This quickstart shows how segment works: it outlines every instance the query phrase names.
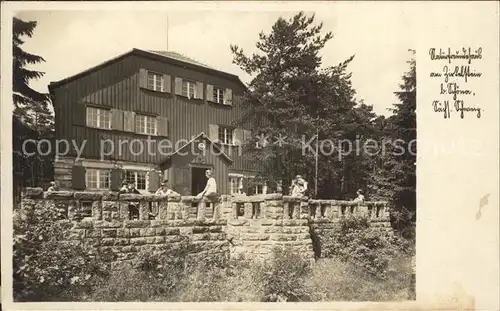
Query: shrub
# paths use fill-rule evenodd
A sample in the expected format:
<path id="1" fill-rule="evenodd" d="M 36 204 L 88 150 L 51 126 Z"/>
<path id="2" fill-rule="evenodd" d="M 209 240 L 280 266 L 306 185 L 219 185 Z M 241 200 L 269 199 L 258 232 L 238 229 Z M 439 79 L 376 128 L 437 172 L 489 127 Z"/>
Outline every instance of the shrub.
<path id="1" fill-rule="evenodd" d="M 349 262 L 360 267 L 369 273 L 384 278 L 389 276 L 390 262 L 399 256 L 406 256 L 411 250 L 411 246 L 409 242 L 396 236 L 381 231 L 371 227 L 369 221 L 364 217 L 349 217 L 340 220 L 338 230 L 333 231 L 327 236 L 322 237 L 323 250 L 322 255 L 327 258 L 338 258 L 346 262 Z"/>
<path id="2" fill-rule="evenodd" d="M 116 264 L 109 278 L 103 279 L 95 287 L 91 297 L 93 301 L 143 301 L 162 300 L 167 301 L 171 300 L 184 276 L 186 271 L 186 260 L 188 249 L 188 245 L 184 243 L 170 245 L 169 248 L 161 252 L 155 251 L 140 251 L 133 260 L 124 261 Z"/>
<path id="3" fill-rule="evenodd" d="M 289 249 L 275 248 L 272 252 L 271 260 L 255 264 L 254 268 L 254 281 L 262 287 L 263 295 L 263 301 L 307 301 L 310 299 L 309 288 L 305 286 L 303 281 L 310 271 L 310 262 L 300 254 Z"/>
<path id="4" fill-rule="evenodd" d="M 107 275 L 112 254 L 96 251 L 89 246 L 84 245 L 77 241 L 64 240 L 68 235 L 68 222 L 57 221 L 59 214 L 57 210 L 45 205 L 37 205 L 35 206 L 27 206 L 23 209 L 22 217 L 19 217 L 16 223 L 16 233 L 13 245 L 13 284 L 14 300 L 19 301 L 43 301 L 72 300 L 76 297 L 85 296 L 90 290 L 97 279 Z"/>

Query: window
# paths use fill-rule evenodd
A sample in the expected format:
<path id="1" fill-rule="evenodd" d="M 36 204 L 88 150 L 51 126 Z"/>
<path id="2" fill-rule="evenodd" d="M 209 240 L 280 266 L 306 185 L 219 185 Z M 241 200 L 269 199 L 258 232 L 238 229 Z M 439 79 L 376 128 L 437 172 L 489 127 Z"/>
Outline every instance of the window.
<path id="1" fill-rule="evenodd" d="M 243 187 L 243 178 L 241 177 L 230 177 L 230 194 L 240 193 L 240 191 Z"/>
<path id="2" fill-rule="evenodd" d="M 187 80 L 182 80 L 182 96 L 185 96 L 189 98 L 195 98 L 196 96 L 196 82 L 191 81 Z"/>
<path id="3" fill-rule="evenodd" d="M 218 131 L 218 137 L 220 142 L 224 144 L 233 144 L 233 133 L 234 129 L 223 127 L 219 126 Z"/>
<path id="4" fill-rule="evenodd" d="M 213 87 L 213 96 L 214 102 L 221 104 L 224 104 L 224 89 L 220 88 Z"/>
<path id="5" fill-rule="evenodd" d="M 108 189 L 110 186 L 110 171 L 105 169 L 88 169 L 87 168 L 85 177 L 86 181 L 86 186 L 87 188 L 96 189 Z"/>
<path id="6" fill-rule="evenodd" d="M 111 122 L 110 111 L 111 110 L 92 107 L 87 107 L 86 110 L 86 122 L 87 126 L 91 127 L 100 128 L 110 129 L 111 127 Z"/>
<path id="7" fill-rule="evenodd" d="M 163 75 L 158 74 L 150 72 L 148 72 L 148 75 L 147 88 L 156 91 L 163 91 L 163 83 L 164 83 L 163 79 Z"/>
<path id="8" fill-rule="evenodd" d="M 263 194 L 263 184 L 259 184 L 261 183 L 255 185 L 254 193 L 257 194 Z"/>
<path id="9" fill-rule="evenodd" d="M 136 189 L 141 190 L 146 190 L 146 172 L 144 171 L 127 171 L 126 174 L 126 181 L 129 183 L 134 183 L 136 187 Z"/>
<path id="10" fill-rule="evenodd" d="M 152 135 L 156 135 L 157 131 L 157 121 L 156 117 L 152 116 L 142 115 L 136 115 L 136 132 L 138 133 Z"/>

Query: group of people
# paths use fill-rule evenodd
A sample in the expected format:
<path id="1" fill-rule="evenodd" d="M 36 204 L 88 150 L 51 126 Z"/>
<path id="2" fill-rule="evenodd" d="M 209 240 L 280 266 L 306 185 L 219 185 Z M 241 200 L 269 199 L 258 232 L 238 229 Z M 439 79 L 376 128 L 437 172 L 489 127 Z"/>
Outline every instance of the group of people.
<path id="1" fill-rule="evenodd" d="M 205 175 L 207 178 L 207 182 L 205 188 L 195 197 L 199 200 L 204 197 L 212 200 L 217 197 L 217 184 L 211 169 L 206 169 Z M 308 188 L 308 183 L 301 175 L 297 175 L 290 186 L 290 196 L 305 196 Z M 119 189 L 119 194 L 130 193 L 140 194 L 139 190 L 137 190 L 134 182 L 124 181 L 120 190 Z M 168 187 L 168 179 L 165 179 L 161 184 L 159 189 L 154 193 L 157 195 L 180 195 Z M 364 202 L 365 198 L 362 190 L 360 188 L 357 192 L 357 197 L 352 201 L 359 202 Z M 58 191 L 59 189 L 56 183 L 52 181 L 47 191 Z"/>

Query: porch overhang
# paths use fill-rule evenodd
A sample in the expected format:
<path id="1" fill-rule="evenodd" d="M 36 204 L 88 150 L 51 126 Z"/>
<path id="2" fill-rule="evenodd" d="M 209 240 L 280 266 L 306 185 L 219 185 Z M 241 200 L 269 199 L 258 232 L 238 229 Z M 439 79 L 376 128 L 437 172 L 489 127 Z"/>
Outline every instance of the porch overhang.
<path id="1" fill-rule="evenodd" d="M 209 144 L 212 146 L 217 153 L 217 155 L 229 162 L 231 165 L 233 162 L 232 158 L 230 157 L 215 143 L 203 132 L 201 133 L 194 137 L 188 142 L 173 152 L 167 155 L 162 159 L 160 160 L 158 164 L 160 167 L 167 168 L 171 165 L 171 161 L 174 156 L 178 155 L 190 145 L 201 139 L 205 140 Z"/>

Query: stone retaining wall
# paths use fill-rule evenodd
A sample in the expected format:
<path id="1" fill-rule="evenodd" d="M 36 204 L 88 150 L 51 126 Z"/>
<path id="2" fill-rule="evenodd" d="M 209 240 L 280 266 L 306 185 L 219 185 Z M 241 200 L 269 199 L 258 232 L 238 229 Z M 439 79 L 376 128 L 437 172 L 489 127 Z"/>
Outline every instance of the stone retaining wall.
<path id="1" fill-rule="evenodd" d="M 160 251 L 182 243 L 189 245 L 192 253 L 202 256 L 218 256 L 238 258 L 243 256 L 249 258 L 266 258 L 274 247 L 281 246 L 294 249 L 308 258 L 314 258 L 313 242 L 310 234 L 320 235 L 329 230 L 335 230 L 335 224 L 343 217 L 349 217 L 353 215 L 367 215 L 373 224 L 385 230 L 390 230 L 389 215 L 385 202 L 367 202 L 361 205 L 354 202 L 330 200 L 312 200 L 275 194 L 248 196 L 223 196 L 212 202 L 200 201 L 191 196 L 167 196 L 124 194 L 119 195 L 114 192 L 75 192 L 69 191 L 43 192 L 41 188 L 26 188 L 21 202 L 23 208 L 30 206 L 37 208 L 46 205 L 60 211 L 60 222 L 67 224 L 72 233 L 68 238 L 87 241 L 98 247 L 111 249 L 122 259 L 131 259 L 140 251 Z"/>

